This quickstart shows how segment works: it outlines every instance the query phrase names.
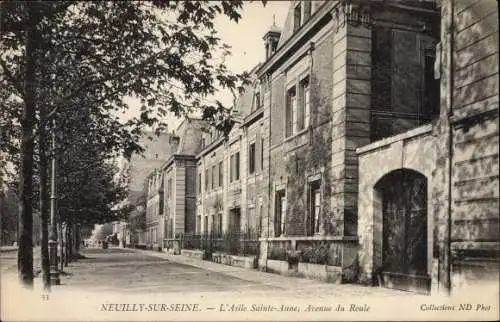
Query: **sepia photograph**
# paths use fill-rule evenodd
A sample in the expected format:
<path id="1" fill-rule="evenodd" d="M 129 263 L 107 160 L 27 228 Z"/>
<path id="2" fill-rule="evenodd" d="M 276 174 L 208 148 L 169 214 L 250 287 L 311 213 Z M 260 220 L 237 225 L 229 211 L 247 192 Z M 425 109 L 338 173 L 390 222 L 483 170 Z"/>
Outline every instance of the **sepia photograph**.
<path id="1" fill-rule="evenodd" d="M 498 0 L 273 0 L 30 1 L 0 1 L 0 321 L 499 321 L 500 313 L 499 39 Z"/>

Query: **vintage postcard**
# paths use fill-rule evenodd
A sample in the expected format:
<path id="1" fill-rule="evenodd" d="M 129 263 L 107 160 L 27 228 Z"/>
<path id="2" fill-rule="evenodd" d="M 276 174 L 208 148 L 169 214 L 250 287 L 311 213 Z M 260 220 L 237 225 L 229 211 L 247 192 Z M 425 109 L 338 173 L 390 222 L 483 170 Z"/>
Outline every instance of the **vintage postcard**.
<path id="1" fill-rule="evenodd" d="M 499 159 L 498 2 L 493 0 L 187 1 L 0 1 L 0 215 L 1 321 L 408 321 L 499 320 L 500 229 L 499 200 Z"/>

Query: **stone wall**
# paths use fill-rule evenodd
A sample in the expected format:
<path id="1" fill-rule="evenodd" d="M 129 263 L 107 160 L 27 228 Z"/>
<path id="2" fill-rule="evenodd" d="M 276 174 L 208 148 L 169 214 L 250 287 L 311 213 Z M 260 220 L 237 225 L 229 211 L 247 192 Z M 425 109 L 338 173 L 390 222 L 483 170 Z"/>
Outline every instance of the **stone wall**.
<path id="1" fill-rule="evenodd" d="M 466 5 L 461 1 L 454 1 L 453 19 L 454 25 L 453 39 L 455 40 L 452 48 L 453 60 L 451 67 L 454 72 L 451 81 L 451 125 L 452 129 L 451 180 L 451 198 L 452 202 L 451 225 L 452 276 L 452 287 L 457 288 L 464 284 L 476 283 L 480 280 L 498 280 L 500 239 L 499 210 L 499 169 L 498 165 L 499 147 L 499 105 L 498 101 L 499 89 L 498 66 L 499 53 L 498 34 L 498 4 L 491 0 L 485 0 Z"/>

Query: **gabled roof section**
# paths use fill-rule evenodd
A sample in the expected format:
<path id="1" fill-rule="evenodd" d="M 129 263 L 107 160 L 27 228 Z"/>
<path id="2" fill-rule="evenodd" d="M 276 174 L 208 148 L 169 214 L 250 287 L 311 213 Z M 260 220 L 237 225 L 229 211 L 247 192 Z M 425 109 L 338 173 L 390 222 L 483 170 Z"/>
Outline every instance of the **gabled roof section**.
<path id="1" fill-rule="evenodd" d="M 294 32 L 293 28 L 294 8 L 297 1 L 291 1 L 289 6 L 288 13 L 283 26 L 277 48 L 279 49 L 293 34 Z"/>
<path id="2" fill-rule="evenodd" d="M 244 87 L 244 91 L 237 99 L 233 111 L 233 116 L 237 121 L 241 123 L 247 115 L 248 116 L 252 111 L 252 105 L 255 93 L 256 92 L 255 83 L 258 79 L 256 73 L 256 72 L 261 65 L 261 63 L 259 63 L 249 72 L 250 76 L 250 83 Z"/>
<path id="3" fill-rule="evenodd" d="M 176 133 L 179 137 L 179 142 L 177 147 L 176 154 L 187 155 L 195 155 L 201 150 L 201 146 L 202 128 L 206 125 L 206 121 L 199 119 L 189 119 L 182 122 L 177 129 Z"/>

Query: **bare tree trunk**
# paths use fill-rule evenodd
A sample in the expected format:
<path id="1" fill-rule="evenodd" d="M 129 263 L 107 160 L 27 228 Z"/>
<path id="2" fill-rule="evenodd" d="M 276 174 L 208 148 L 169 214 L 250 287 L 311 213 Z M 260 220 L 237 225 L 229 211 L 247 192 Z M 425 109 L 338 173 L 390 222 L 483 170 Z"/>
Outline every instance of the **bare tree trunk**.
<path id="1" fill-rule="evenodd" d="M 71 260 L 74 261 L 78 258 L 78 248 L 77 250 L 78 242 L 78 235 L 77 224 L 73 222 L 72 224 L 71 235 L 71 253 L 72 255 Z"/>
<path id="2" fill-rule="evenodd" d="M 80 230 L 80 226 L 77 222 L 77 224 L 75 224 L 75 252 L 77 257 L 79 257 L 79 253 L 81 244 L 82 243 L 81 238 Z"/>
<path id="3" fill-rule="evenodd" d="M 72 254 L 71 249 L 72 251 L 71 244 L 71 226 L 72 228 L 71 220 L 68 220 L 67 224 L 66 225 L 66 229 L 65 233 L 66 239 L 66 249 L 65 266 L 67 267 L 69 262 L 72 260 Z"/>
<path id="4" fill-rule="evenodd" d="M 32 207 L 33 187 L 33 160 L 34 138 L 33 136 L 36 106 L 35 90 L 36 76 L 36 61 L 37 39 L 36 34 L 37 8 L 33 6 L 27 6 L 29 20 L 27 25 L 24 76 L 24 108 L 21 123 L 22 129 L 21 152 L 21 159 L 19 187 L 19 219 L 18 234 L 19 240 L 18 247 L 18 275 L 21 282 L 26 288 L 33 288 L 33 211 Z"/>
<path id="5" fill-rule="evenodd" d="M 48 244 L 49 235 L 48 228 L 50 218 L 49 217 L 49 202 L 50 204 L 48 189 L 48 161 L 46 153 L 46 131 L 44 126 L 40 126 L 39 133 L 40 133 L 39 140 L 40 168 L 40 200 L 41 222 L 41 256 L 42 270 L 43 286 L 45 290 L 50 290 L 50 264 Z M 45 110 L 43 107 L 40 112 L 40 125 L 42 125 L 45 120 Z"/>

